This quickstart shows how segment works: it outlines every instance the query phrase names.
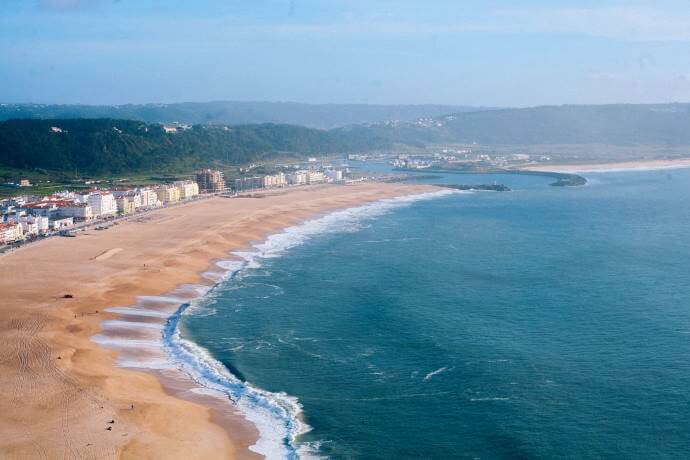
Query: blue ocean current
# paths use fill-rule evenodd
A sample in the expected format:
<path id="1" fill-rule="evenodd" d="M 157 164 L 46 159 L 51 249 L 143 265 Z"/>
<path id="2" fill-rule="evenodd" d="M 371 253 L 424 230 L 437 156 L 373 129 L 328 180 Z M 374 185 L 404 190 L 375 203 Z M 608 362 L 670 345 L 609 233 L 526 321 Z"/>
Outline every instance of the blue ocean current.
<path id="1" fill-rule="evenodd" d="M 588 184 L 582 187 L 551 187 L 549 177 L 448 174 L 427 183 L 506 183 L 512 192 L 452 193 L 349 212 L 305 230 L 297 228 L 274 250 L 265 244 L 234 275 L 216 288 L 212 297 L 179 317 L 179 336 L 200 346 L 238 380 L 272 394 L 285 394 L 302 409 L 287 416 L 298 417 L 310 431 L 285 442 L 300 453 L 340 458 L 581 458 L 690 458 L 690 169 L 587 173 Z"/>

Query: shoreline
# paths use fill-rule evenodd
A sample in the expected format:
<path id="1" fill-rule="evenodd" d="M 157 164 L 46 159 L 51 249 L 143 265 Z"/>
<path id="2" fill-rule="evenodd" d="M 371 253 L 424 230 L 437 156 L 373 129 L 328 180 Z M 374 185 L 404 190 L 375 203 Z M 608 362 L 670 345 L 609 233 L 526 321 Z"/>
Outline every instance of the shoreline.
<path id="1" fill-rule="evenodd" d="M 194 300 L 182 305 L 173 316 L 175 323 L 171 325 L 171 334 L 164 336 L 165 345 L 174 360 L 176 351 L 183 365 L 187 365 L 186 374 L 202 388 L 218 392 L 220 397 L 232 400 L 236 406 L 240 406 L 244 416 L 259 427 L 260 438 L 256 445 L 249 449 L 270 458 L 295 458 L 302 453 L 318 455 L 318 452 L 305 452 L 310 448 L 296 445 L 298 438 L 312 429 L 301 419 L 302 407 L 296 397 L 282 393 L 274 393 L 254 386 L 252 382 L 241 381 L 232 369 L 228 369 L 201 345 L 183 337 L 179 329 L 179 322 L 185 314 L 198 308 L 204 309 L 206 300 L 215 290 L 235 281 L 243 272 L 260 267 L 262 259 L 282 256 L 289 249 L 300 246 L 313 237 L 334 231 L 341 225 L 376 217 L 398 208 L 420 201 L 451 195 L 453 191 L 439 190 L 431 192 L 382 199 L 316 216 L 267 236 L 263 241 L 252 244 L 251 249 L 230 252 L 230 258 L 214 262 L 227 273 L 217 281 L 209 291 L 201 293 L 197 300 L 203 305 L 198 306 Z"/>
<path id="2" fill-rule="evenodd" d="M 690 158 L 685 159 L 665 160 L 644 160 L 602 163 L 568 164 L 549 164 L 527 165 L 520 166 L 518 170 L 573 173 L 578 172 L 606 172 L 643 170 L 655 170 L 685 168 L 690 167 Z"/>
<path id="3" fill-rule="evenodd" d="M 7 274 L 0 281 L 0 289 L 9 293 L 5 308 L 7 315 L 0 322 L 0 335 L 4 340 L 0 350 L 8 357 L 1 365 L 0 385 L 10 396 L 0 404 L 8 416 L 0 421 L 0 451 L 11 456 L 90 456 L 134 458 L 141 457 L 191 458 L 223 455 L 232 458 L 257 458 L 248 448 L 257 440 L 256 429 L 233 409 L 217 414 L 207 407 L 210 395 L 196 394 L 193 402 L 176 397 L 190 393 L 189 388 L 167 387 L 150 373 L 121 368 L 116 365 L 120 353 L 100 346 L 90 339 L 103 331 L 104 320 L 121 327 L 122 315 L 116 312 L 117 305 L 135 305 L 137 296 L 159 297 L 183 284 L 199 282 L 211 262 L 230 252 L 244 249 L 269 235 L 318 215 L 379 200 L 437 190 L 431 186 L 362 184 L 354 186 L 323 186 L 255 199 L 232 200 L 217 198 L 158 211 L 100 234 L 87 234 L 74 239 L 53 239 L 40 242 L 16 254 L 9 254 L 0 261 L 0 269 Z M 110 250 L 111 257 L 96 260 L 93 256 Z M 171 233 L 167 226 L 175 224 L 180 233 Z M 137 322 L 150 325 L 156 322 L 147 319 Z M 62 293 L 75 296 L 69 300 Z"/>

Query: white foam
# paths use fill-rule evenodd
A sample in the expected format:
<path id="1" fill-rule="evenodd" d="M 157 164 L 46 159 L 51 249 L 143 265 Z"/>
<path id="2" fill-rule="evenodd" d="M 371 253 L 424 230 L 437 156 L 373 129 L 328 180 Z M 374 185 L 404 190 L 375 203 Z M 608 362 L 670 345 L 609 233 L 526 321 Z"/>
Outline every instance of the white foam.
<path id="1" fill-rule="evenodd" d="M 94 336 L 93 340 L 102 345 L 117 348 L 132 348 L 151 347 L 160 350 L 162 345 L 168 359 L 146 359 L 122 358 L 121 365 L 129 367 L 160 369 L 180 368 L 201 386 L 196 391 L 231 399 L 246 418 L 256 426 L 260 434 L 259 440 L 249 449 L 270 459 L 316 457 L 317 444 L 302 445 L 296 450 L 297 438 L 312 429 L 301 420 L 302 407 L 297 399 L 284 393 L 272 393 L 241 381 L 235 376 L 207 350 L 193 342 L 181 337 L 178 325 L 180 316 L 197 313 L 204 314 L 207 306 L 215 297 L 213 288 L 201 285 L 182 285 L 166 296 L 139 296 L 137 307 L 115 307 L 107 310 L 128 315 L 169 317 L 165 326 L 150 323 L 110 320 L 103 323 L 104 327 L 124 327 L 162 330 L 162 341 L 153 341 L 107 337 L 103 335 Z M 459 193 L 448 189 L 439 191 L 382 200 L 361 206 L 338 211 L 285 229 L 281 232 L 270 236 L 264 242 L 254 245 L 254 251 L 237 251 L 233 253 L 236 259 L 216 261 L 216 265 L 226 273 L 206 272 L 206 278 L 220 281 L 213 286 L 223 285 L 223 281 L 241 277 L 243 270 L 261 268 L 261 259 L 278 257 L 291 248 L 302 244 L 318 234 L 356 231 L 363 228 L 363 220 L 379 216 L 421 200 L 425 200 Z M 167 304 L 178 308 L 169 315 L 164 315 L 158 310 L 142 307 L 149 304 Z"/>
<path id="2" fill-rule="evenodd" d="M 105 310 L 109 312 L 116 313 L 121 315 L 125 315 L 149 317 L 168 318 L 171 314 L 168 312 L 151 309 L 135 307 L 112 307 Z"/>
<path id="3" fill-rule="evenodd" d="M 117 364 L 122 367 L 138 369 L 146 369 L 157 370 L 172 369 L 176 366 L 166 357 L 162 357 L 157 359 L 146 359 L 136 358 L 126 359 L 122 358 L 117 360 Z"/>
<path id="4" fill-rule="evenodd" d="M 426 374 L 426 375 L 423 380 L 426 381 L 430 380 L 431 378 L 444 372 L 448 370 L 448 367 L 442 367 L 440 368 L 435 370 Z"/>
<path id="5" fill-rule="evenodd" d="M 101 326 L 106 329 L 115 328 L 140 329 L 146 329 L 163 330 L 164 326 L 163 324 L 140 322 L 121 320 L 106 320 L 101 322 Z"/>
<path id="6" fill-rule="evenodd" d="M 176 306 L 179 305 L 185 301 L 185 299 L 177 296 L 168 295 L 166 296 L 141 296 L 137 297 L 137 303 L 141 305 L 150 303 L 157 304 L 171 304 Z"/>
<path id="7" fill-rule="evenodd" d="M 105 347 L 120 348 L 135 348 L 139 349 L 147 347 L 154 349 L 160 349 L 160 340 L 154 340 L 133 339 L 125 338 L 115 338 L 99 334 L 98 334 L 91 337 L 91 340 Z"/>
<path id="8" fill-rule="evenodd" d="M 258 442 L 249 449 L 263 455 L 268 459 L 279 459 L 293 457 L 292 449 L 285 444 L 286 439 L 293 444 L 298 436 L 311 429 L 299 420 L 302 409 L 296 398 L 282 393 L 272 393 L 242 382 L 231 373 L 204 348 L 179 336 L 179 330 L 175 329 L 172 344 L 176 360 L 187 374 L 209 391 L 231 398 L 246 418 L 256 426 L 260 434 Z"/>
<path id="9" fill-rule="evenodd" d="M 308 220 L 301 224 L 286 228 L 282 232 L 269 236 L 264 242 L 254 245 L 255 251 L 238 251 L 232 253 L 247 262 L 246 268 L 259 268 L 262 264 L 256 259 L 278 257 L 291 248 L 302 244 L 318 234 L 331 233 L 335 232 L 340 233 L 361 228 L 361 220 L 381 216 L 395 209 L 409 205 L 415 202 L 450 195 L 458 192 L 449 189 L 438 191 L 381 200 L 361 206 L 334 212 L 319 218 Z"/>

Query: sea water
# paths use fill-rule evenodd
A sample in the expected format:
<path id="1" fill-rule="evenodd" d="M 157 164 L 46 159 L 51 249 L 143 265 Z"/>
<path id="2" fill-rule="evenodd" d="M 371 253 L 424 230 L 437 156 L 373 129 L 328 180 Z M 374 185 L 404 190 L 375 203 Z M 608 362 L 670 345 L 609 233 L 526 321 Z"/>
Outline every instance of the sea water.
<path id="1" fill-rule="evenodd" d="M 587 186 L 569 188 L 551 187 L 549 178 L 522 176 L 443 175 L 436 183 L 506 183 L 513 192 L 440 193 L 411 199 L 389 200 L 321 217 L 257 243 L 255 250 L 239 253 L 230 273 L 203 301 L 179 312 L 166 334 L 173 349 L 202 383 L 225 390 L 261 428 L 262 440 L 255 449 L 271 457 L 320 456 L 335 458 L 686 458 L 690 454 L 690 170 L 587 173 Z"/>

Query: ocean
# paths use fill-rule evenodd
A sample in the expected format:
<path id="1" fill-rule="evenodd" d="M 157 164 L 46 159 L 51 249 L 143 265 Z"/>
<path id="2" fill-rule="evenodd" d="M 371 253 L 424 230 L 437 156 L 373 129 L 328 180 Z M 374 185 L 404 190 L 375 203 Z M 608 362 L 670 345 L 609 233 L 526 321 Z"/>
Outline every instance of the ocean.
<path id="1" fill-rule="evenodd" d="M 375 203 L 317 218 L 273 236 L 226 265 L 229 274 L 203 299 L 191 302 L 172 319 L 164 333 L 169 350 L 204 384 L 227 393 L 260 428 L 262 439 L 254 449 L 271 457 L 405 458 L 686 458 L 690 451 L 690 169 L 587 173 L 588 185 L 581 187 L 549 187 L 550 178 L 510 175 L 445 175 L 428 183 L 506 183 L 512 192 L 445 192 Z"/>

